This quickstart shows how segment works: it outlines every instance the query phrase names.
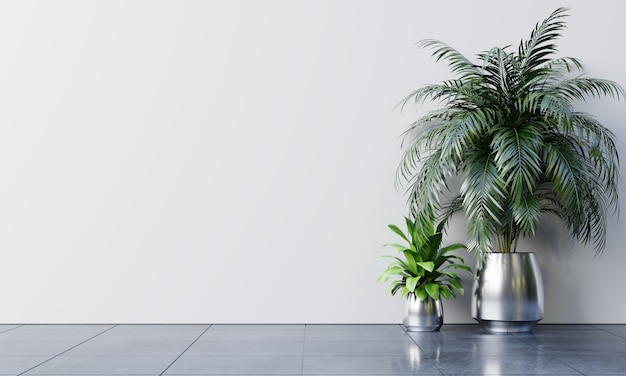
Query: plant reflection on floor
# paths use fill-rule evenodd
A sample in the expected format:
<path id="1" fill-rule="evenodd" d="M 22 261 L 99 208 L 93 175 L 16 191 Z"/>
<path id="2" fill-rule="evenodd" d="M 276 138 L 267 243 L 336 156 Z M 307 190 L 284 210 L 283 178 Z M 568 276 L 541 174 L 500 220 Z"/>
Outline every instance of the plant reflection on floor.
<path id="1" fill-rule="evenodd" d="M 486 358 L 485 359 L 485 363 L 484 374 L 489 375 L 501 375 L 503 374 L 501 370 L 501 364 L 499 358 L 493 357 L 494 358 L 488 357 Z"/>
<path id="2" fill-rule="evenodd" d="M 409 349 L 408 355 L 410 363 L 410 367 L 415 370 L 419 369 L 419 367 L 422 355 L 422 350 L 417 346 L 410 346 Z"/>

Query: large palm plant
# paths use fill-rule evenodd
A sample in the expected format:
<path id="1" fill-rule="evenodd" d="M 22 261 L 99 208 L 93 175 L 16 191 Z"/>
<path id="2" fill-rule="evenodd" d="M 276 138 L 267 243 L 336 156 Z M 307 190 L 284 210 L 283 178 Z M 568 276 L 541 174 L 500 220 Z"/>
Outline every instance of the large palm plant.
<path id="1" fill-rule="evenodd" d="M 455 49 L 437 40 L 422 40 L 419 45 L 432 49 L 435 58 L 446 62 L 457 78 L 416 89 L 398 105 L 403 107 L 409 102 L 421 103 L 426 100 L 441 102 L 442 108 L 429 112 L 411 124 L 405 135 L 405 152 L 398 173 L 398 181 L 409 186 L 409 203 L 412 215 L 416 220 L 431 221 L 427 217 L 433 210 L 447 220 L 457 209 L 464 212 L 468 223 L 467 246 L 481 261 L 492 251 L 515 252 L 519 237 L 534 234 L 544 212 L 558 215 L 576 239 L 584 244 L 591 241 L 598 252 L 604 250 L 606 235 L 606 216 L 618 209 L 618 157 L 613 134 L 592 116 L 574 109 L 575 102 L 591 97 L 607 97 L 620 98 L 625 93 L 616 82 L 584 76 L 581 61 L 570 57 L 553 58 L 557 51 L 555 41 L 565 27 L 566 9 L 560 8 L 536 26 L 527 40 L 522 40 L 516 53 L 506 48 L 493 48 L 477 55 L 477 62 L 472 62 Z M 444 199 L 450 179 L 460 180 L 459 193 L 450 200 Z"/>

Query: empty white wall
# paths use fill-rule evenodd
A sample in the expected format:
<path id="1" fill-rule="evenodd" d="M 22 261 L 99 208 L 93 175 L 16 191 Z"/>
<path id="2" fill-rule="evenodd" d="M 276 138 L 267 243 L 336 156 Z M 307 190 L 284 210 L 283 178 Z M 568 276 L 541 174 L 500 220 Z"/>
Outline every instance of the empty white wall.
<path id="1" fill-rule="evenodd" d="M 72 322 L 393 323 L 400 322 L 402 302 L 385 294 L 386 286 L 374 282 L 388 261 L 377 256 L 390 252 L 380 246 L 394 239 L 385 224 L 402 221 L 405 199 L 394 187 L 393 178 L 400 155 L 400 133 L 419 111 L 393 112 L 396 102 L 417 86 L 447 78 L 446 70 L 413 44 L 424 37 L 444 40 L 470 56 L 494 45 L 515 44 L 561 3 L 552 0 L 526 4 L 519 10 L 507 2 L 339 1 L 1 1 L 0 6 L 0 323 Z M 557 226 L 546 222 L 545 236 L 527 245 L 538 249 L 546 283 L 546 322 L 626 322 L 626 302 L 620 298 L 626 261 L 624 225 L 612 220 L 605 254 L 600 258 L 570 242 Z M 567 1 L 572 16 L 561 44 L 562 53 L 582 58 L 590 74 L 626 83 L 621 45 L 626 29 L 621 18 L 626 7 L 620 2 L 578 1 Z M 603 101 L 584 105 L 617 133 L 621 154 L 625 154 L 624 102 Z M 446 322 L 469 322 L 469 296 L 446 303 Z M 454 224 L 449 241 L 462 241 L 462 223 Z"/>

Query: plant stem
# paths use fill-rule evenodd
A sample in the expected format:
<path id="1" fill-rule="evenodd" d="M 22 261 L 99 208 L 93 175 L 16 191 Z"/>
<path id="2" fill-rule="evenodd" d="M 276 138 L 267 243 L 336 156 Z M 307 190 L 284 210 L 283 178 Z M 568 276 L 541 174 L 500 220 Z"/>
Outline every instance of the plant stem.
<path id="1" fill-rule="evenodd" d="M 514 244 L 513 248 L 512 253 L 515 253 L 516 251 L 519 238 L 519 236 L 516 236 L 514 240 Z"/>

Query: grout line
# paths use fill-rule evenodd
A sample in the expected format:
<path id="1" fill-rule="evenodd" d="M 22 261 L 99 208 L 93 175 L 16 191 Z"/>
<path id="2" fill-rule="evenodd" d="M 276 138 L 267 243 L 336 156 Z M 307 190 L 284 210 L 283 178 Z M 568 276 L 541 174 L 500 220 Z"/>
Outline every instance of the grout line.
<path id="1" fill-rule="evenodd" d="M 20 327 L 24 326 L 24 324 L 19 324 L 15 326 L 2 331 L 0 331 L 0 335 L 2 333 L 5 333 L 11 331 Z"/>
<path id="2" fill-rule="evenodd" d="M 404 331 L 406 336 L 410 338 L 411 342 L 419 349 L 421 357 L 422 355 L 426 359 L 431 359 L 428 355 L 417 342 L 414 338 L 409 335 L 402 324 L 398 324 L 399 328 Z M 435 367 L 440 374 L 441 375 L 445 375 L 445 373 L 440 369 L 438 364 L 435 364 Z"/>
<path id="3" fill-rule="evenodd" d="M 160 376 L 161 376 L 173 365 L 179 358 L 205 334 L 212 326 L 212 324 L 209 324 L 207 328 L 190 344 L 189 345 L 186 349 L 171 362 L 159 375 Z"/>
<path id="4" fill-rule="evenodd" d="M 597 330 L 605 333 L 610 334 L 622 339 L 626 339 L 626 337 L 615 333 L 607 330 L 603 328 L 593 324 L 590 324 L 591 327 Z"/>
<path id="5" fill-rule="evenodd" d="M 301 367 L 301 371 L 300 375 L 304 375 L 304 364 L 306 345 L 306 340 L 307 328 L 308 324 L 305 324 L 304 327 L 304 335 L 302 347 Z"/>
<path id="6" fill-rule="evenodd" d="M 17 376 L 20 376 L 52 360 L 85 343 L 105 333 L 118 326 L 119 325 L 114 325 L 109 328 L 83 341 L 71 347 L 52 357 L 26 370 L 18 374 Z"/>

